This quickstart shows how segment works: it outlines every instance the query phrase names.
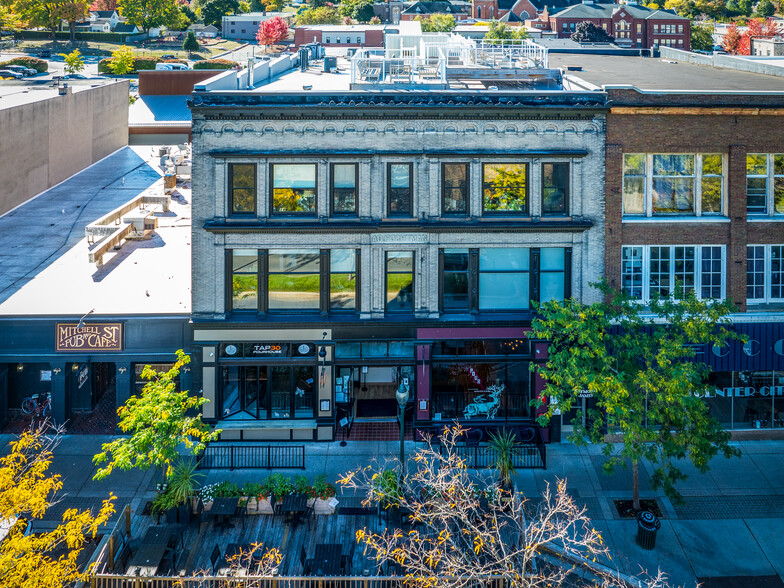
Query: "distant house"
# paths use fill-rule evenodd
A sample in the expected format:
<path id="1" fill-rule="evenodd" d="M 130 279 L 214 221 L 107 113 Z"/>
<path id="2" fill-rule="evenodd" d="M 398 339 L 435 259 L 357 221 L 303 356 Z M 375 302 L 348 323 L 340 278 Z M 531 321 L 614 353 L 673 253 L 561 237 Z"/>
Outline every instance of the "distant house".
<path id="1" fill-rule="evenodd" d="M 193 31 L 197 38 L 213 38 L 217 37 L 220 33 L 219 29 L 212 25 L 197 24 L 193 24 L 188 27 L 187 31 Z"/>
<path id="2" fill-rule="evenodd" d="M 471 18 L 470 4 L 466 3 L 455 3 L 447 1 L 417 1 L 400 13 L 400 20 L 413 20 L 419 17 L 426 18 L 434 14 L 443 14 L 455 16 L 456 21 L 461 21 Z"/>
<path id="3" fill-rule="evenodd" d="M 571 6 L 550 16 L 551 29 L 556 32 L 559 38 L 569 38 L 580 22 L 588 21 L 603 29 L 614 38 L 617 45 L 634 48 L 650 48 L 655 45 L 671 47 L 690 51 L 690 19 L 682 17 L 671 11 L 649 8 L 641 5 L 627 4 L 596 4 L 588 2 L 582 4 Z"/>
<path id="4" fill-rule="evenodd" d="M 90 11 L 89 16 L 90 23 L 109 23 L 109 31 L 113 30 L 115 26 L 123 20 L 116 10 L 97 10 L 93 11 Z"/>
<path id="5" fill-rule="evenodd" d="M 117 33 L 130 34 L 138 34 L 139 30 L 137 26 L 126 22 L 127 23 L 119 23 L 114 27 L 113 32 Z"/>

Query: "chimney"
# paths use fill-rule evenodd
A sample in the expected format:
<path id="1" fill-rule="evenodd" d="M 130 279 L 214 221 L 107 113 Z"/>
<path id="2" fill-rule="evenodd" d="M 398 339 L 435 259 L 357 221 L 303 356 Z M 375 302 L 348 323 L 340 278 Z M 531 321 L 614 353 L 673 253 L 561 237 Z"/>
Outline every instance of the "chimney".
<path id="1" fill-rule="evenodd" d="M 72 93 L 73 88 L 71 87 L 66 83 L 64 83 L 64 84 L 58 87 L 58 94 L 62 96 L 63 95 L 71 95 Z"/>

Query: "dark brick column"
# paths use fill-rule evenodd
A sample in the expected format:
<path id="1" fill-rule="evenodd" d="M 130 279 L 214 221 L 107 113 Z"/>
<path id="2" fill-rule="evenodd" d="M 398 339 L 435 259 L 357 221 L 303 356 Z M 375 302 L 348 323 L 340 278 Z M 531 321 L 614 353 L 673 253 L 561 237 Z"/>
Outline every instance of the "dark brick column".
<path id="1" fill-rule="evenodd" d="M 732 299 L 742 313 L 746 311 L 746 248 L 748 240 L 747 232 L 746 195 L 746 145 L 729 145 L 728 214 L 731 221 L 730 226 L 730 238 L 727 250 L 727 264 L 726 289 L 728 298 Z"/>

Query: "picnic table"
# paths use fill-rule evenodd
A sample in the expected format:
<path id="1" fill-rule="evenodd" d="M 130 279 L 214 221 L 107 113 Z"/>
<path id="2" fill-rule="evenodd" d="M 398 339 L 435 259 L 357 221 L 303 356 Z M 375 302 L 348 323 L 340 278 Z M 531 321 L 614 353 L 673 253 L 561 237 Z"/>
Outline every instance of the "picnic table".
<path id="1" fill-rule="evenodd" d="M 126 574 L 130 576 L 153 576 L 157 574 L 160 564 L 163 559 L 170 540 L 172 532 L 168 526 L 156 525 L 148 528 L 140 546 L 129 562 Z"/>
<path id="2" fill-rule="evenodd" d="M 307 496 L 303 494 L 295 494 L 283 496 L 279 508 L 280 512 L 286 515 L 286 521 L 290 522 L 295 518 L 305 513 L 307 509 Z"/>
<path id="3" fill-rule="evenodd" d="M 312 564 L 313 573 L 317 576 L 340 576 L 341 569 L 342 543 L 327 543 L 325 544 L 317 544 L 315 547 L 315 553 Z"/>
<path id="4" fill-rule="evenodd" d="M 239 497 L 223 497 L 214 499 L 212 507 L 208 513 L 216 518 L 216 522 L 215 526 L 218 528 L 231 528 L 235 527 L 232 523 L 228 522 L 228 518 L 235 515 L 239 502 Z"/>

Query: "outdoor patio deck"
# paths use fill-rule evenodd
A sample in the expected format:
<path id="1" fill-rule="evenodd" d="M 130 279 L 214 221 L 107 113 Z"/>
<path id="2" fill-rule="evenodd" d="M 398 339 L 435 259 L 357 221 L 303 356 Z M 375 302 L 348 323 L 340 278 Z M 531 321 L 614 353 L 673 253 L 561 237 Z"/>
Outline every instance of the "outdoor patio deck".
<path id="1" fill-rule="evenodd" d="M 349 554 L 355 539 L 356 530 L 364 528 L 377 531 L 384 528 L 385 520 L 370 510 L 360 514 L 341 514 L 341 509 L 348 513 L 361 513 L 362 509 L 358 498 L 343 497 L 335 515 L 315 515 L 310 520 L 310 526 L 304 521 L 297 524 L 288 523 L 282 515 L 246 515 L 244 530 L 240 518 L 231 519 L 234 528 L 218 528 L 211 517 L 204 518 L 200 525 L 197 518 L 185 528 L 183 538 L 184 551 L 179 555 L 177 567 L 174 576 L 183 575 L 190 576 L 202 573 L 213 575 L 210 557 L 216 544 L 224 554 L 229 544 L 234 543 L 244 546 L 257 542 L 263 543 L 265 549 L 276 548 L 282 552 L 283 559 L 278 569 L 278 576 L 303 576 L 304 572 L 299 556 L 303 544 L 308 558 L 313 557 L 316 544 L 325 543 L 341 543 L 343 554 Z M 377 575 L 381 572 L 376 561 L 364 555 L 362 547 L 356 546 L 348 575 L 360 576 L 364 574 Z M 150 526 L 157 524 L 156 516 L 140 515 L 136 514 L 132 517 L 131 530 L 131 540 L 142 539 Z M 100 574 L 110 573 L 108 567 L 108 549 L 103 549 L 96 572 Z M 126 575 L 126 569 L 115 568 L 113 574 Z M 127 570 L 127 575 L 134 575 L 133 570 Z"/>

